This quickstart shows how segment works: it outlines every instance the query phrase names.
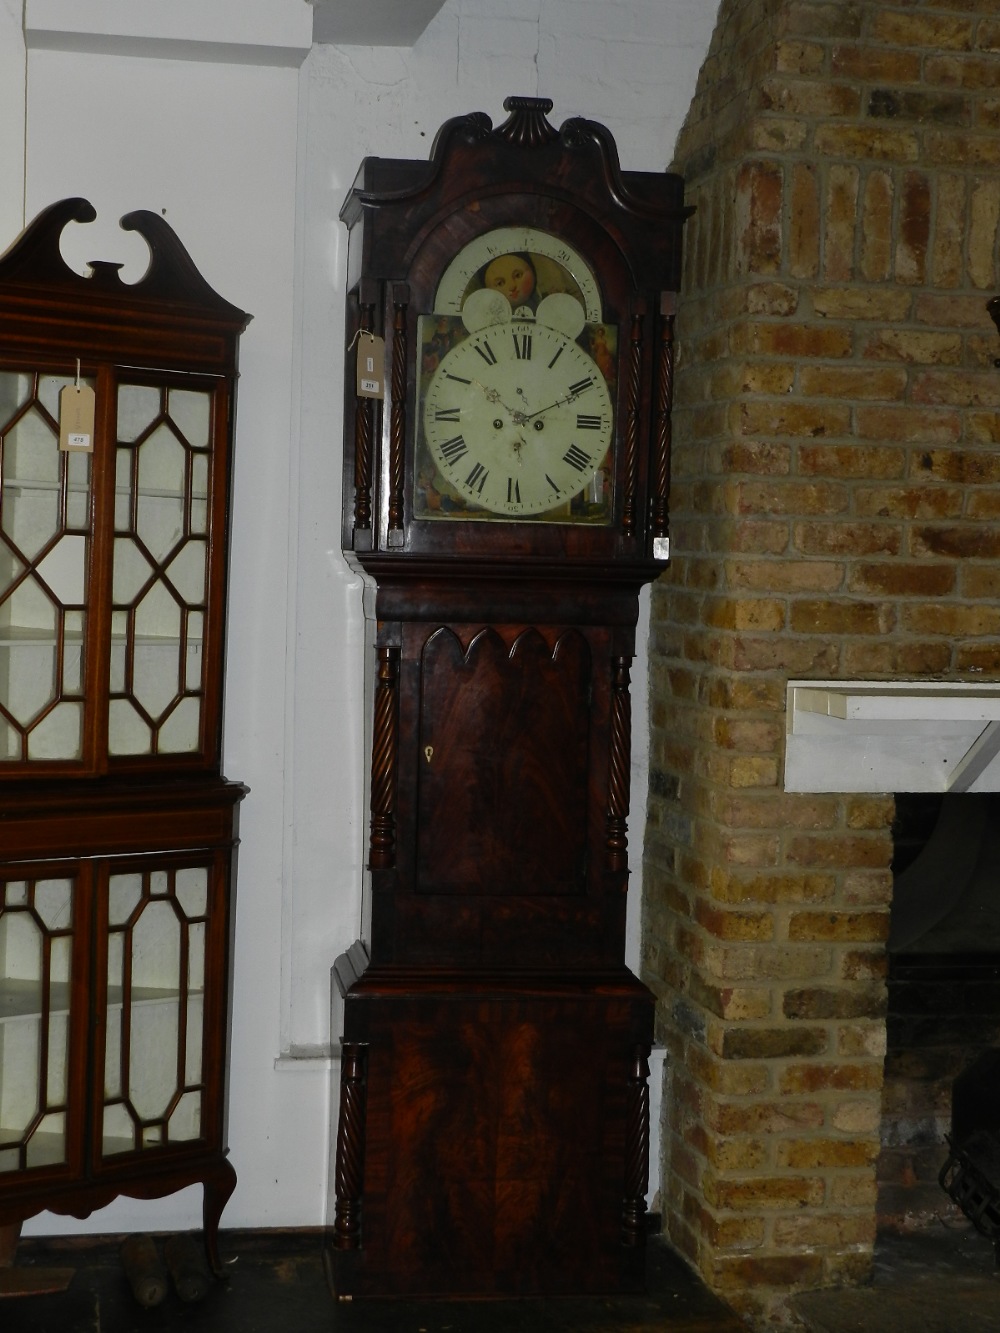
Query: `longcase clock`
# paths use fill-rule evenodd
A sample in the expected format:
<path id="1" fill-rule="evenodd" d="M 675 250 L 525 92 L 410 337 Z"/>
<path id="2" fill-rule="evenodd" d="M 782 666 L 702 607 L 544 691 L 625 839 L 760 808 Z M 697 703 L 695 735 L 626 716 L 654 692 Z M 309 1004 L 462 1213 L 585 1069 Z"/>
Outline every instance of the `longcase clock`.
<path id="1" fill-rule="evenodd" d="M 161 216 L 139 211 L 121 220 L 149 244 L 150 265 L 138 283 L 122 283 L 117 264 L 94 260 L 87 278 L 66 267 L 59 250 L 63 228 L 97 216 L 85 199 L 67 199 L 44 210 L 0 261 L 0 1263 L 12 1257 L 22 1221 L 44 1209 L 83 1217 L 120 1194 L 150 1199 L 198 1182 L 204 1186 L 205 1241 L 216 1269 L 218 1220 L 236 1182 L 225 1141 L 232 877 L 241 786 L 220 772 L 227 553 L 238 340 L 249 317 L 213 292 Z"/>
<path id="2" fill-rule="evenodd" d="M 481 112 L 446 122 L 427 162 L 366 158 L 341 214 L 349 230 L 343 549 L 375 588 L 369 884 L 362 937 L 334 966 L 344 1048 L 331 1257 L 339 1295 L 506 1295 L 637 1290 L 642 1285 L 648 1152 L 647 1060 L 653 1029 L 653 997 L 623 964 L 630 753 L 629 675 L 640 589 L 666 560 L 674 297 L 679 281 L 684 186 L 676 175 L 622 171 L 610 132 L 582 118 L 551 126 L 548 100 L 510 97 L 498 128 Z"/>

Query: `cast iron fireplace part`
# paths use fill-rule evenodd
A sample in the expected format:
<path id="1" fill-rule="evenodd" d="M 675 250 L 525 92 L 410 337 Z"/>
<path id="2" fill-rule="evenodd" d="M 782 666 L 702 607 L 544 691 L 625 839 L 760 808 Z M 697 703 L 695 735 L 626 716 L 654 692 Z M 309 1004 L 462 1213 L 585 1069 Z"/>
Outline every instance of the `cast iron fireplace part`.
<path id="1" fill-rule="evenodd" d="M 948 1137 L 950 1153 L 939 1175 L 940 1184 L 980 1233 L 990 1238 L 1000 1267 L 1000 1123 L 1000 1050 L 993 1049 L 984 1053 L 957 1078 L 953 1085 L 951 1133 Z"/>

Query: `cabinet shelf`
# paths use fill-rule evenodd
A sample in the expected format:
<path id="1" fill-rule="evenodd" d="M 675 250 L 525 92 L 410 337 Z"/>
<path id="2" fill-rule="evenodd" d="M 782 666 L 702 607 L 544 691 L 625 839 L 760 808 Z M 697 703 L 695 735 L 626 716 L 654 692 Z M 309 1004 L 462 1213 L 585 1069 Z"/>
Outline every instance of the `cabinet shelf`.
<path id="1" fill-rule="evenodd" d="M 23 1017 L 38 1018 L 41 1012 L 38 1001 L 41 987 L 39 982 L 5 977 L 0 980 L 0 1022 Z M 50 987 L 52 1013 L 68 1013 L 70 986 L 66 983 L 57 983 Z"/>
<path id="2" fill-rule="evenodd" d="M 7 625 L 0 628 L 0 647 L 50 647 L 56 645 L 57 637 L 53 630 L 26 626 Z M 80 630 L 68 630 L 64 632 L 64 642 L 81 644 L 84 636 Z"/>
<path id="3" fill-rule="evenodd" d="M 0 983 L 0 1023 L 17 1018 L 39 1018 L 41 1011 L 38 1002 L 40 983 L 23 979 L 1 978 Z M 179 1001 L 182 992 L 176 987 L 146 987 L 134 986 L 132 990 L 132 1008 Z M 50 988 L 50 1016 L 68 1014 L 70 998 L 70 987 L 68 983 L 55 983 Z M 108 1010 L 122 1008 L 123 994 L 121 987 L 108 987 Z M 203 990 L 193 988 L 188 991 L 188 999 L 203 996 Z"/>
<path id="4" fill-rule="evenodd" d="M 15 476 L 2 479 L 2 488 L 5 495 L 19 495 L 24 492 L 50 492 L 62 490 L 61 480 L 20 478 Z M 141 498 L 182 500 L 186 498 L 185 490 L 175 487 L 162 487 L 142 486 L 135 493 Z M 88 494 L 92 487 L 89 482 L 76 482 L 72 481 L 67 484 L 67 492 L 71 494 Z M 198 501 L 208 501 L 208 492 L 199 488 L 191 492 L 191 499 Z M 117 496 L 130 496 L 134 493 L 131 487 L 116 486 L 113 493 Z"/>
<path id="5" fill-rule="evenodd" d="M 66 1159 L 66 1141 L 63 1135 L 51 1132 L 37 1131 L 31 1137 L 28 1154 L 28 1169 L 65 1164 Z M 14 1147 L 22 1140 L 24 1132 L 22 1127 L 13 1128 L 0 1124 L 0 1154 L 6 1145 Z"/>
<path id="6" fill-rule="evenodd" d="M 54 631 L 28 627 L 8 626 L 0 628 L 0 647 L 54 647 L 58 641 Z M 180 642 L 180 636 L 173 634 L 136 634 L 131 637 L 134 644 L 145 646 L 174 646 Z M 64 643 L 82 644 L 84 636 L 80 630 L 64 631 Z M 110 638 L 112 645 L 123 644 L 128 641 L 125 635 L 114 633 Z M 187 644 L 197 644 L 202 642 L 202 636 L 188 632 L 186 639 Z"/>

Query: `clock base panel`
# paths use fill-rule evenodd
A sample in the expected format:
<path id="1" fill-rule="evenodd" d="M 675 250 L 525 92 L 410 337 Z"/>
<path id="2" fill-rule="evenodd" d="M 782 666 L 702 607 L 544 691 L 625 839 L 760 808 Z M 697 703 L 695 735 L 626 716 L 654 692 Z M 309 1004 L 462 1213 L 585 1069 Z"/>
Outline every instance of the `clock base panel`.
<path id="1" fill-rule="evenodd" d="M 356 1087 L 343 1096 L 338 1168 L 351 1156 L 362 1165 L 357 1198 L 345 1200 L 354 1236 L 334 1235 L 330 1258 L 338 1296 L 518 1297 L 643 1291 L 648 1102 L 634 1075 L 638 1063 L 644 1069 L 652 1034 L 654 997 L 626 970 L 582 976 L 555 973 L 487 978 L 438 973 L 421 978 L 412 970 L 370 969 L 344 996 L 344 1048 L 358 1054 Z M 344 1107 L 353 1123 L 354 1144 L 344 1143 Z M 643 1163 L 641 1187 L 635 1189 L 636 1154 Z M 341 1170 L 337 1196 L 349 1193 Z"/>

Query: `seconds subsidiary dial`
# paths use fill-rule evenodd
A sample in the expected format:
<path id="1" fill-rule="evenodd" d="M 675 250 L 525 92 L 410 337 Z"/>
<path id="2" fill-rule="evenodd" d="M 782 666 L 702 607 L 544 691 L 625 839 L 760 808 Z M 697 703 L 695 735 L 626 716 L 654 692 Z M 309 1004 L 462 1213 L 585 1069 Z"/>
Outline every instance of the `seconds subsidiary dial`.
<path id="1" fill-rule="evenodd" d="M 607 383 L 598 366 L 576 340 L 560 330 L 531 320 L 517 318 L 479 330 L 447 351 L 433 373 L 424 398 L 422 423 L 425 441 L 440 474 L 459 497 L 492 515 L 515 517 L 541 515 L 576 502 L 588 488 L 603 498 L 609 482 L 602 472 L 612 437 L 613 411 Z"/>

